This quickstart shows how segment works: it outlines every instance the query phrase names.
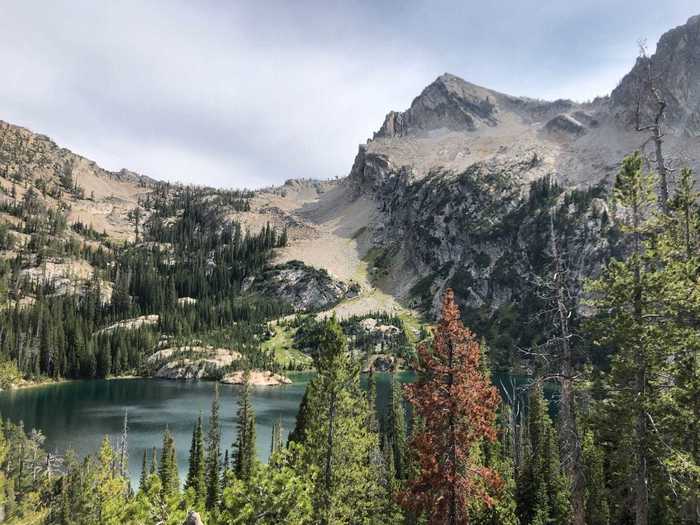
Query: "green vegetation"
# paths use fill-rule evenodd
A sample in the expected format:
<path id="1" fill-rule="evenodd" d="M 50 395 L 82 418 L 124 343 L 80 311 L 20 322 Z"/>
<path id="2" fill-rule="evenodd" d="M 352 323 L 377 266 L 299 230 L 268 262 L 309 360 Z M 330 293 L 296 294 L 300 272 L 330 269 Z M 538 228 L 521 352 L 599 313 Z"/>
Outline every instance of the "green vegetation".
<path id="1" fill-rule="evenodd" d="M 162 222 L 162 241 L 178 246 L 166 265 L 159 248 L 130 245 L 105 256 L 117 284 L 116 300 L 102 306 L 94 290 L 82 298 L 40 296 L 35 307 L 3 311 L 2 378 L 57 369 L 52 349 L 65 348 L 58 375 L 92 376 L 127 369 L 144 356 L 163 332 L 184 338 L 201 332 L 212 338 L 238 337 L 248 363 L 273 361 L 295 347 L 311 357 L 317 372 L 307 387 L 294 430 L 284 446 L 279 425 L 273 431 L 273 453 L 266 466 L 255 455 L 255 415 L 246 383 L 235 414 L 221 414 L 216 384 L 209 419 L 200 418 L 193 430 L 188 473 L 182 488 L 175 465 L 176 445 L 165 427 L 161 449 L 144 458 L 139 488 L 130 489 L 126 476 L 127 433 L 116 445 L 105 439 L 94 457 L 54 456 L 43 450 L 43 435 L 6 422 L 0 424 L 0 507 L 10 525 L 34 520 L 50 525 L 145 523 L 182 524 L 189 511 L 197 511 L 206 524 L 442 524 L 455 525 L 636 524 L 695 524 L 700 507 L 700 254 L 700 209 L 690 170 L 683 170 L 667 210 L 657 209 L 651 175 L 644 172 L 641 156 L 634 155 L 624 160 L 614 188 L 614 217 L 621 247 L 594 278 L 586 281 L 568 265 L 567 234 L 572 211 L 559 207 L 566 200 L 575 207 L 594 197 L 589 191 L 565 194 L 549 180 L 535 184 L 527 207 L 544 233 L 528 250 L 540 269 L 527 303 L 539 319 L 527 325 L 520 302 L 501 307 L 491 325 L 486 310 L 464 312 L 480 329 L 474 334 L 462 324 L 452 290 L 447 290 L 435 336 L 415 350 L 403 318 L 380 312 L 339 321 L 300 315 L 276 321 L 272 335 L 268 323 L 287 312 L 273 303 L 240 294 L 242 279 L 263 266 L 278 239 L 270 228 L 257 235 L 201 234 L 208 208 L 198 198 L 182 196 L 179 220 Z M 365 392 L 359 384 L 362 359 L 378 351 L 401 357 L 415 367 L 415 384 L 402 389 L 394 375 L 387 407 L 378 407 L 373 375 Z M 122 333 L 94 335 L 95 329 L 122 318 L 163 307 L 160 325 Z M 525 380 L 494 386 L 491 371 L 504 365 L 503 347 L 525 354 L 509 362 L 531 370 Z M 235 443 L 222 443 L 221 421 L 230 416 L 238 423 Z M 198 300 L 193 306 L 176 306 L 172 299 L 188 292 Z M 232 263 L 199 275 L 211 257 Z M 583 286 L 588 291 L 590 316 L 580 318 Z M 456 272 L 458 286 L 472 281 Z M 547 387 L 557 395 L 548 400 L 543 394 Z M 154 231 L 147 225 L 141 232 L 145 239 Z"/>
<path id="2" fill-rule="evenodd" d="M 185 345 L 196 339 L 214 342 L 242 353 L 251 367 L 277 368 L 275 357 L 260 349 L 268 321 L 289 313 L 289 307 L 277 300 L 243 293 L 242 284 L 245 279 L 261 272 L 268 263 L 274 248 L 287 242 L 285 232 L 279 233 L 268 226 L 255 235 L 243 231 L 239 223 L 223 220 L 224 209 L 247 210 L 249 193 L 203 190 L 161 184 L 146 195 L 141 204 L 143 211 L 133 215 L 138 243 L 115 244 L 82 223 L 73 224 L 71 231 L 98 245 L 78 241 L 75 237 L 62 235 L 66 229 L 65 210 L 46 208 L 30 186 L 20 204 L 4 204 L 4 210 L 23 220 L 23 232 L 31 235 L 32 241 L 11 260 L 0 263 L 0 291 L 5 291 L 4 301 L 15 301 L 15 306 L 0 309 L 0 359 L 14 363 L 24 377 L 87 378 L 145 372 L 145 359 L 155 348 L 157 341 L 163 337 Z M 37 281 L 23 276 L 26 259 L 36 257 L 39 261 L 58 256 L 82 259 L 93 267 L 93 275 L 77 294 L 59 293 L 53 280 Z M 147 314 L 159 314 L 157 326 L 103 330 L 114 323 Z M 19 308 L 19 299 L 31 297 L 29 304 Z M 189 298 L 187 303 L 179 303 L 178 298 Z"/>

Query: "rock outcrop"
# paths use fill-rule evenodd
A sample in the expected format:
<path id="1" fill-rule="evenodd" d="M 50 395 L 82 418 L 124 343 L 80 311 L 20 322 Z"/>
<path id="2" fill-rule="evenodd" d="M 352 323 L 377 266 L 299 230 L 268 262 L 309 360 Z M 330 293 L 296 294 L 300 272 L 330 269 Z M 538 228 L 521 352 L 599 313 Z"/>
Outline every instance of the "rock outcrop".
<path id="1" fill-rule="evenodd" d="M 250 373 L 250 384 L 253 386 L 278 386 L 293 383 L 290 379 L 280 374 L 277 374 L 270 371 L 252 370 Z M 244 383 L 245 371 L 237 371 L 226 375 L 221 379 L 221 383 L 236 385 L 243 385 Z"/>
<path id="2" fill-rule="evenodd" d="M 456 76 L 446 73 L 431 84 L 414 100 L 410 108 L 403 113 L 391 112 L 387 115 L 384 123 L 374 137 L 401 137 L 413 132 L 426 132 L 437 129 L 474 130 L 482 126 L 493 126 L 497 124 L 497 108 L 494 102 L 494 92 L 466 82 Z"/>
<path id="3" fill-rule="evenodd" d="M 277 298 L 291 305 L 295 311 L 316 311 L 330 307 L 351 293 L 357 287 L 332 278 L 325 269 L 317 269 L 298 261 L 290 261 L 284 264 L 272 267 L 246 285 L 248 290 L 268 296 Z"/>
<path id="4" fill-rule="evenodd" d="M 161 349 L 147 358 L 147 365 L 153 377 L 168 379 L 219 379 L 224 375 L 225 371 L 241 359 L 241 353 L 223 348 L 216 348 L 209 346 L 183 346 L 179 347 Z"/>
<path id="5" fill-rule="evenodd" d="M 630 127 L 635 126 L 637 102 L 641 92 L 641 124 L 648 123 L 657 111 L 656 100 L 644 84 L 648 81 L 650 69 L 661 98 L 667 103 L 664 124 L 677 133 L 697 137 L 700 133 L 700 15 L 691 18 L 684 24 L 669 31 L 662 36 L 657 45 L 656 51 L 651 57 L 640 57 L 629 74 L 625 76 L 610 96 L 610 103 L 613 113 L 623 125 Z"/>
<path id="6" fill-rule="evenodd" d="M 135 318 L 123 320 L 108 326 L 100 330 L 98 333 L 111 332 L 117 330 L 134 330 L 148 326 L 157 326 L 161 317 L 157 314 L 150 314 L 148 315 L 140 316 Z"/>

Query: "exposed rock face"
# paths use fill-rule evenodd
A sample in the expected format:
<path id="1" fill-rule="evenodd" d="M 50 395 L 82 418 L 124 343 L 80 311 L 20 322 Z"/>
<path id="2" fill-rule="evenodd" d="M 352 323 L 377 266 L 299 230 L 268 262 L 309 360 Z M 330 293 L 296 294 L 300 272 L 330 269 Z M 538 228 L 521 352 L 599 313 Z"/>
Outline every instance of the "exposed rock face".
<path id="1" fill-rule="evenodd" d="M 700 133 L 700 15 L 689 19 L 687 23 L 669 31 L 661 37 L 654 55 L 648 58 L 640 58 L 630 73 L 624 77 L 618 86 L 612 93 L 610 98 L 612 110 L 625 126 L 634 126 L 636 103 L 643 83 L 648 79 L 648 68 L 650 64 L 660 96 L 667 102 L 665 123 L 678 133 L 696 136 Z M 642 124 L 649 121 L 656 112 L 656 102 L 648 89 L 642 89 Z"/>
<path id="2" fill-rule="evenodd" d="M 375 137 L 400 137 L 412 132 L 427 131 L 443 128 L 458 130 L 473 130 L 483 125 L 492 126 L 497 124 L 497 113 L 492 92 L 468 83 L 453 75 L 446 73 L 425 89 L 414 101 L 410 109 L 402 113 L 390 112 Z"/>
<path id="3" fill-rule="evenodd" d="M 133 330 L 148 326 L 154 326 L 158 324 L 160 320 L 159 314 L 150 314 L 117 322 L 99 331 L 102 332 L 109 332 L 120 329 Z"/>
<path id="4" fill-rule="evenodd" d="M 379 333 L 386 336 L 394 336 L 399 334 L 401 330 L 397 326 L 385 324 L 380 324 L 376 319 L 372 318 L 367 318 L 360 321 L 360 325 L 366 332 L 371 333 Z"/>
<path id="5" fill-rule="evenodd" d="M 306 265 L 299 261 L 291 261 L 284 264 L 270 268 L 248 285 L 248 289 L 272 297 L 276 297 L 289 304 L 297 311 L 305 311 L 320 310 L 331 306 L 343 298 L 355 288 L 353 285 L 334 279 L 323 269 L 317 269 Z"/>
<path id="6" fill-rule="evenodd" d="M 150 368 L 154 377 L 168 379 L 218 379 L 224 374 L 225 370 L 241 358 L 241 353 L 227 349 L 197 346 L 184 346 L 175 348 L 168 348 L 160 350 L 148 357 L 147 364 Z"/>
<path id="7" fill-rule="evenodd" d="M 285 376 L 268 371 L 252 370 L 250 373 L 250 384 L 253 386 L 278 386 L 292 383 L 292 381 Z M 237 371 L 224 376 L 221 380 L 222 384 L 243 385 L 245 373 L 242 371 Z"/>
<path id="8" fill-rule="evenodd" d="M 570 115 L 564 114 L 560 114 L 545 124 L 545 130 L 551 133 L 557 134 L 558 133 L 577 135 L 582 134 L 586 132 L 586 126 Z"/>
<path id="9" fill-rule="evenodd" d="M 507 95 L 470 84 L 452 75 L 443 75 L 426 88 L 404 113 L 390 112 L 375 137 L 360 147 L 348 179 L 358 195 L 373 197 L 383 215 L 369 235 L 374 245 L 393 255 L 386 279 L 411 283 L 403 288 L 403 298 L 437 309 L 440 292 L 448 285 L 455 289 L 464 309 L 491 311 L 528 300 L 531 276 L 543 270 L 549 248 L 547 216 L 552 208 L 557 218 L 557 233 L 566 248 L 579 251 L 585 260 L 577 270 L 581 275 L 596 271 L 615 249 L 610 232 L 612 221 L 605 203 L 606 193 L 624 156 L 639 148 L 648 140 L 648 134 L 638 132 L 630 123 L 646 62 L 641 60 L 610 96 L 582 104 L 564 100 L 549 102 Z M 668 103 L 665 143 L 668 151 L 683 150 L 683 162 L 700 172 L 700 145 L 692 136 L 700 132 L 700 17 L 692 17 L 687 24 L 665 33 L 652 60 L 660 91 Z M 554 182 L 549 189 L 535 183 L 546 178 Z M 645 111 L 651 110 L 647 95 Z"/>

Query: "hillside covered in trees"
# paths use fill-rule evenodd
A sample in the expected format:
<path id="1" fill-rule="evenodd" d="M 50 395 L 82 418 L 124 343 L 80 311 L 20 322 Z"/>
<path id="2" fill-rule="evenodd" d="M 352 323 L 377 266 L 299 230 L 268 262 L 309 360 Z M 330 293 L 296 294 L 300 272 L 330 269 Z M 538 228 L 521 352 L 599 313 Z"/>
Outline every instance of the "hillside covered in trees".
<path id="1" fill-rule="evenodd" d="M 156 181 L 128 171 L 111 172 L 23 128 L 0 122 L 0 390 L 71 379 L 88 381 L 134 375 L 166 379 L 211 380 L 211 409 L 197 418 L 189 443 L 176 443 L 169 421 L 162 429 L 162 441 L 143 455 L 138 483 L 129 480 L 130 425 L 127 412 L 119 440 L 106 438 L 87 456 L 49 449 L 43 432 L 0 415 L 0 521 L 13 525 L 202 524 L 377 525 L 694 525 L 700 524 L 700 212 L 697 84 L 700 80 L 700 16 L 663 35 L 654 56 L 645 51 L 611 95 L 583 103 L 514 97 L 444 74 L 428 85 L 405 112 L 390 112 L 375 136 L 360 148 L 347 178 L 329 181 L 298 180 L 254 191 L 220 189 Z M 261 421 L 251 398 L 257 376 L 281 385 L 284 371 L 311 372 L 293 430 L 273 424 L 269 461 L 260 461 L 256 443 Z M 221 413 L 220 382 L 239 384 L 236 413 Z M 388 400 L 377 395 L 378 373 L 391 380 Z M 224 443 L 223 421 L 236 422 L 235 442 Z M 184 478 L 177 458 L 189 450 Z"/>
<path id="2" fill-rule="evenodd" d="M 13 519 L 28 517 L 50 523 L 283 523 L 306 524 L 357 523 L 534 524 L 559 523 L 618 524 L 697 523 L 699 489 L 700 389 L 698 353 L 700 206 L 690 170 L 684 170 L 665 211 L 657 208 L 653 176 L 644 170 L 640 154 L 625 158 L 614 186 L 614 203 L 626 236 L 624 256 L 611 259 L 597 278 L 584 283 L 596 312 L 578 325 L 568 323 L 565 269 L 555 270 L 548 285 L 553 334 L 547 343 L 531 349 L 535 372 L 525 383 L 493 384 L 488 343 L 463 326 L 451 289 L 445 294 L 438 324 L 430 341 L 420 345 L 412 361 L 416 374 L 415 383 L 402 387 L 394 374 L 388 407 L 378 407 L 373 374 L 366 389 L 360 388 L 360 362 L 347 350 L 348 338 L 337 319 L 326 320 L 303 329 L 318 374 L 309 383 L 288 443 L 282 442 L 279 424 L 273 428 L 271 458 L 267 464 L 259 463 L 255 449 L 255 413 L 251 403 L 248 372 L 236 412 L 237 436 L 232 448 L 221 442 L 219 398 L 216 390 L 208 420 L 200 419 L 192 432 L 187 479 L 179 480 L 172 434 L 164 428 L 162 447 L 144 455 L 139 487 L 131 487 L 125 473 L 128 422 L 120 443 L 104 441 L 97 455 L 81 461 L 69 455 L 60 459 L 41 450 L 42 435 L 5 422 L 1 433 L 3 509 Z M 612 355 L 604 364 L 579 363 L 574 356 L 582 344 L 593 352 Z M 546 384 L 557 386 L 554 398 L 542 396 Z M 562 263 L 555 255 L 551 263 L 556 268 Z"/>

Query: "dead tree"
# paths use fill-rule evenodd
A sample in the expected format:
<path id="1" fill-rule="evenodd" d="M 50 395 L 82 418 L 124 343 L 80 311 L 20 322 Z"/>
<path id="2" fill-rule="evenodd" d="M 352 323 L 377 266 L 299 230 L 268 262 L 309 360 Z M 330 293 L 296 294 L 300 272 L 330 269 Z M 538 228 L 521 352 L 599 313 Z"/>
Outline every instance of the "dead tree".
<path id="1" fill-rule="evenodd" d="M 533 274 L 533 282 L 538 296 L 545 305 L 535 314 L 550 327 L 543 343 L 523 351 L 526 356 L 539 364 L 541 376 L 540 380 L 553 382 L 559 385 L 559 405 L 558 418 L 560 454 L 561 465 L 571 482 L 572 525 L 585 525 L 585 482 L 581 438 L 578 430 L 576 414 L 577 410 L 576 387 L 577 375 L 573 342 L 576 337 L 575 321 L 582 294 L 583 282 L 587 276 L 587 233 L 580 238 L 571 240 L 558 233 L 555 227 L 555 215 L 557 207 L 554 203 L 549 210 L 549 224 L 547 235 L 551 261 L 547 270 L 540 276 Z"/>
<path id="2" fill-rule="evenodd" d="M 667 104 L 658 87 L 657 80 L 653 67 L 653 59 L 647 55 L 645 44 L 640 42 L 640 50 L 639 63 L 643 68 L 642 73 L 638 75 L 638 90 L 635 113 L 636 131 L 650 133 L 649 139 L 641 146 L 643 152 L 649 142 L 654 142 L 654 155 L 648 160 L 655 165 L 659 177 L 658 184 L 659 203 L 663 212 L 667 213 L 668 209 L 669 189 L 669 180 L 672 169 L 665 159 L 663 151 L 664 135 L 662 127 Z M 652 98 L 652 115 L 644 122 L 644 103 L 646 93 Z"/>

